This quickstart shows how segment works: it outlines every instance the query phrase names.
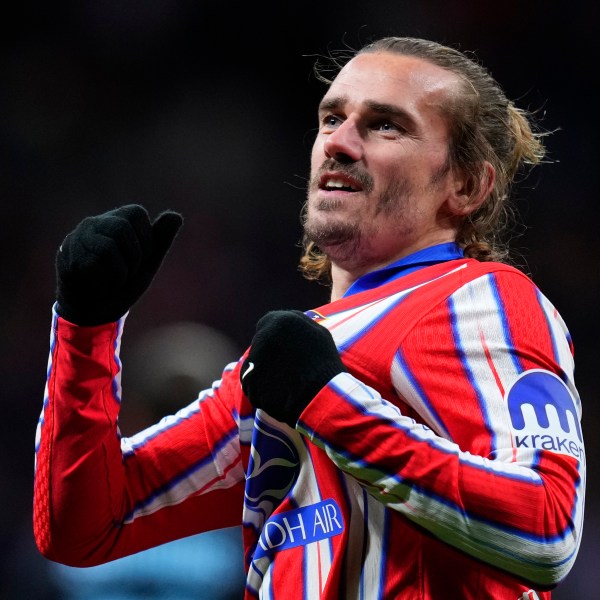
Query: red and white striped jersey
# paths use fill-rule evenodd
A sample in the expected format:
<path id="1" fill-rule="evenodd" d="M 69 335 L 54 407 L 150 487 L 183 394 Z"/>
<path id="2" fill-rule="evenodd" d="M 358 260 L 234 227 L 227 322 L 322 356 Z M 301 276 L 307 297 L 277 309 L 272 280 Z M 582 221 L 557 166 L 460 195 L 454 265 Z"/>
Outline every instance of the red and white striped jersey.
<path id="1" fill-rule="evenodd" d="M 369 277 L 342 299 L 306 312 L 331 331 L 348 371 L 333 378 L 306 407 L 295 430 L 252 408 L 238 383 L 241 360 L 225 368 L 222 378 L 187 407 L 133 437 L 121 438 L 118 429 L 121 364 L 118 355 L 123 322 L 95 327 L 78 327 L 54 315 L 46 392 L 36 442 L 34 529 L 39 550 L 53 560 L 82 567 L 105 562 L 173 539 L 228 525 L 243 524 L 247 577 L 246 598 L 298 600 L 329 599 L 518 599 L 533 588 L 543 600 L 571 569 L 579 547 L 584 510 L 585 464 L 580 402 L 573 379 L 573 355 L 569 333 L 557 311 L 525 274 L 507 265 L 457 258 Z"/>

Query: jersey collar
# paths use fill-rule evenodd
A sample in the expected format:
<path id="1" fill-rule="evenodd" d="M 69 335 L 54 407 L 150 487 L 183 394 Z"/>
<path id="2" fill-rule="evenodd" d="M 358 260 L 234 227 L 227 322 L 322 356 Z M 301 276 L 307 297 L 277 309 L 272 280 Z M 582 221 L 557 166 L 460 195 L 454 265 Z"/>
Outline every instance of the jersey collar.
<path id="1" fill-rule="evenodd" d="M 407 256 L 378 270 L 366 274 L 356 280 L 348 289 L 343 297 L 346 297 L 361 292 L 375 288 L 413 272 L 425 267 L 451 260 L 459 259 L 464 257 L 463 250 L 455 243 L 451 242 L 436 245 L 422 249 Z"/>

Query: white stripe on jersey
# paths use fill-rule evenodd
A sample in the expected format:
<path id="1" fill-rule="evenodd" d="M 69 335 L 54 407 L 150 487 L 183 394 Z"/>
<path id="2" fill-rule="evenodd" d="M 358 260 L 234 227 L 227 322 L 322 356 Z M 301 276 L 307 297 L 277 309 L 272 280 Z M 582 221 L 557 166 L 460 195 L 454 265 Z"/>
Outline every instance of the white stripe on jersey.
<path id="1" fill-rule="evenodd" d="M 348 539 L 352 541 L 345 547 L 345 567 L 344 580 L 347 592 L 361 589 L 361 581 L 363 554 L 368 538 L 368 531 L 365 501 L 367 493 L 358 483 L 355 479 L 344 474 L 344 480 L 346 492 L 345 496 L 349 505 L 350 522 L 345 524 L 348 531 Z"/>
<path id="2" fill-rule="evenodd" d="M 546 538 L 542 540 L 530 539 L 506 529 L 498 528 L 487 522 L 478 520 L 471 515 L 464 515 L 453 507 L 432 497 L 426 496 L 413 489 L 405 488 L 401 502 L 388 504 L 389 507 L 404 514 L 410 514 L 411 520 L 426 527 L 438 538 L 466 551 L 472 551 L 475 556 L 510 572 L 517 572 L 530 579 L 550 584 L 555 578 L 562 579 L 570 569 L 572 559 L 576 552 L 570 539 L 556 538 L 552 540 Z M 542 557 L 543 555 L 556 557 L 553 574 L 549 573 L 548 566 Z M 526 554 L 530 556 L 531 562 L 525 563 L 521 557 Z M 387 494 L 379 499 L 389 501 L 391 495 Z M 436 515 L 435 521 L 431 517 L 432 513 Z M 390 488 L 394 481 L 389 481 Z M 537 561 L 532 560 L 537 556 Z"/>
<path id="3" fill-rule="evenodd" d="M 304 545 L 304 558 L 303 562 L 304 576 L 304 596 L 307 600 L 320 597 L 323 589 L 319 587 L 319 582 L 323 587 L 327 581 L 331 567 L 333 555 L 331 538 Z M 298 437 L 298 441 L 300 460 L 300 472 L 297 480 L 294 485 L 291 495 L 299 506 L 306 506 L 318 503 L 323 500 L 314 471 L 314 467 L 304 438 L 297 432 L 293 430 L 293 435 Z M 313 575 L 319 573 L 319 578 Z"/>
<path id="4" fill-rule="evenodd" d="M 543 559 L 525 568 L 521 557 L 528 552 L 523 548 L 530 547 L 529 555 L 534 556 L 541 552 L 549 556 L 558 556 L 554 570 L 561 578 L 568 572 L 574 551 L 569 531 L 564 538 L 538 540 L 528 535 L 497 526 L 493 523 L 477 518 L 451 503 L 427 494 L 406 484 L 393 473 L 387 475 L 379 470 L 373 471 L 365 464 L 350 460 L 330 446 L 325 446 L 327 453 L 340 468 L 362 480 L 372 482 L 371 492 L 381 504 L 408 516 L 413 521 L 426 527 L 439 538 L 467 551 L 473 550 L 474 555 L 508 570 L 519 572 L 537 581 L 547 576 L 550 583 L 552 575 L 548 575 L 547 566 Z M 541 480 L 535 471 L 514 463 L 503 463 L 460 451 L 457 445 L 435 435 L 433 431 L 407 417 L 401 416 L 395 407 L 381 398 L 377 392 L 361 384 L 348 373 L 341 373 L 330 382 L 349 402 L 362 406 L 366 413 L 396 422 L 399 427 L 419 440 L 427 440 L 441 450 L 458 455 L 461 461 L 488 471 L 492 470 L 505 476 L 541 484 Z M 322 441 L 313 436 L 314 443 L 322 445 Z"/>
<path id="5" fill-rule="evenodd" d="M 240 454 L 239 444 L 236 435 L 237 431 L 233 431 L 229 438 L 213 452 L 212 461 L 207 461 L 196 469 L 178 480 L 173 480 L 172 485 L 160 490 L 155 497 L 149 498 L 147 503 L 134 509 L 133 513 L 126 518 L 125 523 L 130 523 L 140 516 L 151 514 L 164 507 L 179 503 L 214 480 L 211 489 L 228 488 L 244 478 L 243 466 L 240 461 L 236 461 Z M 147 443 L 154 437 L 178 424 L 200 410 L 199 401 L 195 401 L 180 410 L 176 414 L 165 417 L 158 423 L 130 437 L 121 439 L 121 450 L 125 458 Z"/>
<path id="6" fill-rule="evenodd" d="M 367 502 L 367 513 L 365 516 L 369 524 L 367 534 L 368 538 L 367 549 L 361 580 L 360 593 L 355 600 L 366 600 L 370 598 L 380 598 L 384 581 L 382 575 L 382 569 L 386 564 L 386 560 L 385 553 L 387 549 L 383 547 L 384 539 L 382 537 L 386 530 L 385 524 L 386 516 L 385 506 L 379 501 L 369 494 L 366 494 Z M 396 539 L 396 543 L 402 542 Z"/>
<path id="7" fill-rule="evenodd" d="M 504 398 L 504 394 L 521 373 L 511 353 L 512 342 L 508 337 L 502 309 L 498 302 L 496 291 L 490 274 L 475 280 L 456 291 L 449 299 L 451 310 L 453 314 L 455 342 L 460 351 L 464 367 L 478 398 L 483 417 L 491 437 L 493 450 L 511 449 L 514 444 Z M 497 385 L 496 376 L 500 381 L 503 390 Z M 531 461 L 531 453 L 527 451 L 527 459 Z M 490 359 L 485 355 L 488 351 Z M 506 458 L 512 453 L 508 451 Z"/>
<path id="8" fill-rule="evenodd" d="M 372 327 L 374 323 L 382 317 L 400 301 L 416 289 L 450 275 L 466 267 L 466 265 L 462 265 L 439 277 L 410 288 L 361 306 L 330 315 L 320 323 L 331 331 L 338 349 L 343 348 L 357 337 Z"/>
<path id="9" fill-rule="evenodd" d="M 409 417 L 403 416 L 397 407 L 381 397 L 377 391 L 367 386 L 348 373 L 340 373 L 330 383 L 337 393 L 345 397 L 347 401 L 358 406 L 368 415 L 379 418 L 383 421 L 402 430 L 408 435 L 419 441 L 428 443 L 443 452 L 458 455 L 461 461 L 482 469 L 488 471 L 492 470 L 503 476 L 535 483 L 541 483 L 541 479 L 538 474 L 525 466 L 514 464 L 507 464 L 497 460 L 492 460 L 466 452 L 461 451 L 458 445 L 437 435 L 433 430 Z M 337 454 L 331 447 L 327 446 L 325 450 L 338 465 L 342 465 L 343 470 L 349 470 L 355 473 L 366 467 L 364 463 L 351 461 L 345 456 Z M 320 441 L 307 432 L 307 436 L 317 444 L 322 445 Z M 359 477 L 369 480 L 367 473 L 362 473 Z"/>
<path id="10" fill-rule="evenodd" d="M 173 415 L 169 415 L 164 417 L 157 423 L 131 436 L 121 439 L 121 446 L 122 453 L 125 458 L 129 455 L 134 453 L 136 449 L 142 447 L 159 434 L 175 426 L 182 421 L 188 418 L 199 411 L 199 404 L 197 399 L 191 403 L 178 411 Z"/>
<path id="11" fill-rule="evenodd" d="M 218 453 L 213 455 L 215 460 L 206 463 L 196 470 L 186 475 L 178 481 L 174 480 L 171 485 L 159 491 L 154 497 L 150 497 L 146 503 L 135 508 L 133 512 L 124 520 L 124 524 L 129 524 L 139 517 L 153 513 L 166 506 L 174 505 L 183 501 L 212 482 L 210 489 L 219 489 L 232 487 L 240 481 L 241 460 L 229 470 L 219 473 L 215 468 L 216 464 L 227 462 L 231 464 L 227 457 L 233 456 L 237 447 L 235 436 L 231 437 L 227 444 L 222 447 Z"/>
<path id="12" fill-rule="evenodd" d="M 552 304 L 542 293 L 538 291 L 538 299 L 544 312 L 551 334 L 556 355 L 555 358 L 567 376 L 567 381 L 565 381 L 575 401 L 576 406 L 579 412 L 579 418 L 581 418 L 581 401 L 573 380 L 574 364 L 574 358 L 568 342 L 569 333 L 565 322 Z"/>
<path id="13" fill-rule="evenodd" d="M 419 414 L 428 425 L 439 435 L 449 440 L 450 435 L 443 424 L 429 408 L 429 403 L 419 387 L 416 384 L 414 378 L 402 359 L 402 355 L 399 352 L 395 354 L 391 367 L 391 378 L 393 386 L 401 398 Z"/>

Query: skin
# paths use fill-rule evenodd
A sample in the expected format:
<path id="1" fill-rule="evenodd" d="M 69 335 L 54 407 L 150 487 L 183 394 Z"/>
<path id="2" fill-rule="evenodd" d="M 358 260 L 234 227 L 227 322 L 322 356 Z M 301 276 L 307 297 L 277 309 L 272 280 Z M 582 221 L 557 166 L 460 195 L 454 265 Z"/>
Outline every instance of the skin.
<path id="1" fill-rule="evenodd" d="M 449 131 L 440 107 L 458 92 L 460 82 L 457 75 L 422 59 L 383 52 L 358 55 L 345 65 L 329 88 L 319 105 L 319 128 L 311 153 L 311 178 L 308 191 L 304 228 L 306 233 L 332 260 L 332 301 L 340 297 L 357 278 L 423 248 L 454 240 L 461 219 L 482 204 L 493 186 L 494 168 L 486 162 L 478 195 L 472 196 L 473 182 L 451 167 L 448 159 Z"/>

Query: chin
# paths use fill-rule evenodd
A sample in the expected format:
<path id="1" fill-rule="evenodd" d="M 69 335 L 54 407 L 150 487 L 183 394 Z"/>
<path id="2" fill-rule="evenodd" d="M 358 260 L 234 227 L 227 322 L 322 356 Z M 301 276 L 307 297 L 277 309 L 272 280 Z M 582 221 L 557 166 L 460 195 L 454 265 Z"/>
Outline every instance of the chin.
<path id="1" fill-rule="evenodd" d="M 340 219 L 326 218 L 319 218 L 313 219 L 309 218 L 306 222 L 304 228 L 305 233 L 309 239 L 316 243 L 322 249 L 330 246 L 332 247 L 349 244 L 355 244 L 360 237 L 359 228 Z"/>

